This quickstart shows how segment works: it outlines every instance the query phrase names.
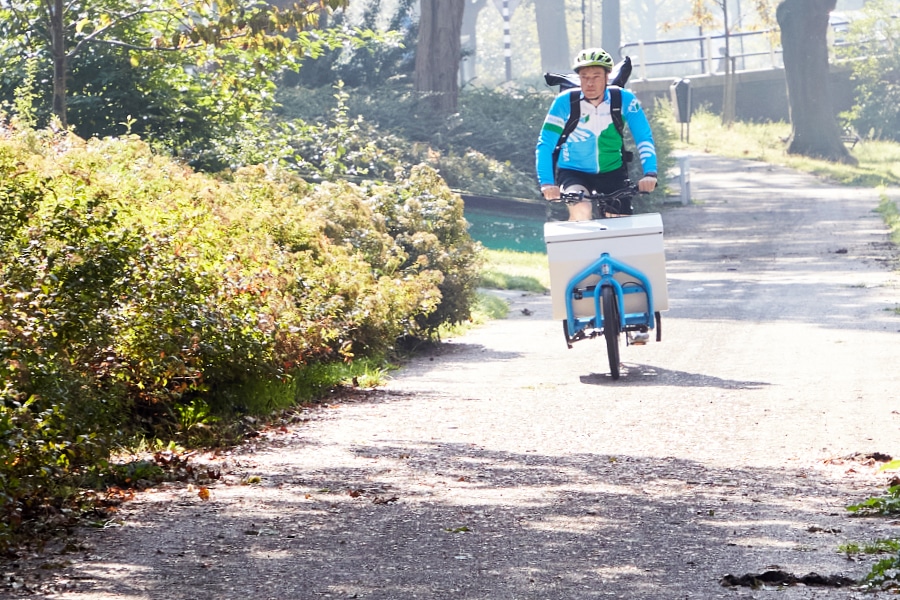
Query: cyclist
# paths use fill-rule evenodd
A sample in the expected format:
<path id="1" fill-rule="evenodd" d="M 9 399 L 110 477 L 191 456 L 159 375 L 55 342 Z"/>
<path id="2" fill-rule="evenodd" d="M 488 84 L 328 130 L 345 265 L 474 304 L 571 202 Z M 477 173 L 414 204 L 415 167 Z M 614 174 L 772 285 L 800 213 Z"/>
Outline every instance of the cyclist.
<path id="1" fill-rule="evenodd" d="M 553 155 L 566 123 L 573 111 L 568 92 L 559 94 L 552 104 L 544 121 L 536 147 L 536 168 L 542 195 L 548 201 L 560 200 L 560 193 L 609 193 L 623 187 L 629 175 L 625 160 L 622 135 L 614 124 L 609 91 L 607 87 L 609 74 L 615 64 L 612 58 L 603 48 L 589 48 L 581 51 L 575 58 L 573 69 L 580 77 L 580 117 L 576 128 L 568 137 L 559 152 L 558 163 L 554 165 Z M 632 91 L 621 89 L 621 114 L 636 143 L 644 174 L 637 184 L 640 192 L 652 192 L 656 186 L 657 161 L 652 132 L 643 109 Z M 592 204 L 587 201 L 569 205 L 569 220 L 588 220 L 592 218 Z M 620 206 L 615 214 L 632 214 L 631 202 L 625 202 L 626 206 Z"/>

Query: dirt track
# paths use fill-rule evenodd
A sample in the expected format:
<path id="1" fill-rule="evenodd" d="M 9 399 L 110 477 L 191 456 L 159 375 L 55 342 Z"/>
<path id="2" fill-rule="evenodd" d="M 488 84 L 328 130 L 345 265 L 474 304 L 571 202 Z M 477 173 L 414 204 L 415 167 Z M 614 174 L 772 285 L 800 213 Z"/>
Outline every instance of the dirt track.
<path id="1" fill-rule="evenodd" d="M 900 454 L 900 328 L 898 276 L 887 267 L 894 254 L 878 215 L 874 191 L 829 187 L 811 177 L 756 163 L 697 157 L 693 161 L 694 206 L 664 211 L 670 309 L 663 317 L 663 342 L 622 349 L 623 375 L 611 381 L 602 341 L 584 341 L 567 351 L 559 323 L 550 319 L 549 297 L 511 295 L 511 318 L 485 326 L 404 368 L 384 390 L 307 412 L 308 421 L 272 432 L 258 443 L 215 461 L 227 476 L 211 487 L 209 501 L 180 484 L 159 488 L 124 506 L 119 520 L 105 529 L 83 532 L 84 545 L 30 597 L 81 599 L 343 598 L 398 599 L 576 599 L 765 598 L 776 591 L 721 587 L 720 578 L 777 568 L 794 574 L 862 576 L 876 558 L 848 561 L 836 546 L 900 534 L 890 521 L 848 518 L 844 506 L 881 491 L 888 475 L 876 473 L 877 463 L 845 458 L 854 453 Z M 862 598 L 852 590 L 791 585 L 778 598 Z M 260 485 L 238 484 L 257 475 Z"/>

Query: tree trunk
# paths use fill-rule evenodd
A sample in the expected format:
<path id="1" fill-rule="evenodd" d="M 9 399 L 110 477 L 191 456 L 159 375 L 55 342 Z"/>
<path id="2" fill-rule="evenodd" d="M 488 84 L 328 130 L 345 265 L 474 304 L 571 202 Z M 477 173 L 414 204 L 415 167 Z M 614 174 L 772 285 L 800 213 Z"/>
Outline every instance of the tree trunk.
<path id="1" fill-rule="evenodd" d="M 535 5 L 538 39 L 540 48 L 542 68 L 544 72 L 568 72 L 571 68 L 571 59 L 566 21 L 565 0 L 536 0 Z"/>
<path id="2" fill-rule="evenodd" d="M 849 153 L 842 141 L 831 98 L 827 43 L 828 15 L 836 7 L 836 0 L 785 0 L 777 6 L 776 17 L 780 28 L 792 130 L 788 143 L 788 153 L 854 164 L 858 162 Z"/>
<path id="3" fill-rule="evenodd" d="M 475 67 L 477 54 L 477 17 L 486 4 L 486 0 L 466 0 L 461 29 L 461 44 L 462 58 L 460 66 L 460 86 L 464 85 L 476 78 L 476 71 Z"/>
<path id="4" fill-rule="evenodd" d="M 602 22 L 601 35 L 602 47 L 612 56 L 615 61 L 621 60 L 620 52 L 621 40 L 621 5 L 620 0 L 604 0 L 602 4 Z"/>
<path id="5" fill-rule="evenodd" d="M 53 0 L 52 5 L 48 5 L 51 43 L 51 53 L 53 64 L 53 101 L 52 108 L 53 112 L 58 118 L 63 129 L 67 128 L 66 83 L 67 60 L 65 42 L 65 32 L 63 19 L 64 15 L 64 5 L 63 0 Z"/>
<path id="6" fill-rule="evenodd" d="M 421 12 L 415 64 L 415 89 L 426 96 L 431 108 L 441 114 L 450 114 L 456 111 L 459 91 L 458 77 L 461 55 L 461 29 L 466 0 L 421 0 Z"/>

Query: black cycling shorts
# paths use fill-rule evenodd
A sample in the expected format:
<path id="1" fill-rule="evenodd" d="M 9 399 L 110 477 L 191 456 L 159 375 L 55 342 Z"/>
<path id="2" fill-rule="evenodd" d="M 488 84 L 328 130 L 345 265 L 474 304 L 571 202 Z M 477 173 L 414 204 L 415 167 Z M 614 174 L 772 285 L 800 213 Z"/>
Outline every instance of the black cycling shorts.
<path id="1" fill-rule="evenodd" d="M 557 182 L 562 191 L 566 192 L 570 186 L 582 186 L 592 193 L 607 194 L 623 188 L 628 180 L 628 171 L 626 166 L 610 172 L 596 174 L 561 168 L 557 171 Z M 629 215 L 634 213 L 630 200 L 622 200 L 627 206 L 616 206 L 617 201 L 610 202 L 610 212 Z"/>

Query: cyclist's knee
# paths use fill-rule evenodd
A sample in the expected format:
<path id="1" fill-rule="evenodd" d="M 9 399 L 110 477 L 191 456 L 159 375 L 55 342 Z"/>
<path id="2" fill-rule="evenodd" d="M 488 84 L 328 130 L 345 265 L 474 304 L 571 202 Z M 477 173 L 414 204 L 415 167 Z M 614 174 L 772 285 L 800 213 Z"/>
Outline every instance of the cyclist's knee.
<path id="1" fill-rule="evenodd" d="M 593 216 L 592 213 L 593 208 L 591 202 L 580 202 L 576 204 L 571 204 L 568 206 L 569 212 L 569 221 L 578 221 L 591 220 Z"/>

